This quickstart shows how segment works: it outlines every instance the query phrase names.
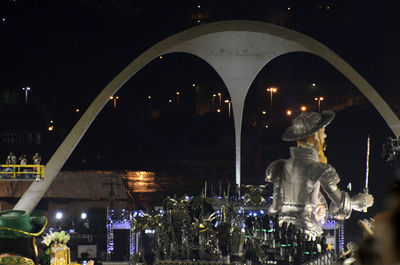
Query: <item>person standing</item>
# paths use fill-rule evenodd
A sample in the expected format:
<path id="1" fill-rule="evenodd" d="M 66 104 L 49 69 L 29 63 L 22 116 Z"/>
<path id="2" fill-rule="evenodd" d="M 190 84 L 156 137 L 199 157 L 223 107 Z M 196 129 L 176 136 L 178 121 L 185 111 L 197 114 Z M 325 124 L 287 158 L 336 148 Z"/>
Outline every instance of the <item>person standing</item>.
<path id="1" fill-rule="evenodd" d="M 27 159 L 25 154 L 22 154 L 19 159 L 20 163 L 20 165 L 27 165 Z"/>
<path id="2" fill-rule="evenodd" d="M 10 161 L 12 161 L 12 157 L 13 153 L 11 152 L 10 152 L 6 159 L 6 164 L 8 165 L 13 163 Z"/>
<path id="3" fill-rule="evenodd" d="M 38 165 L 40 165 L 41 161 L 41 155 L 40 157 L 39 153 L 35 153 L 32 159 L 33 163 L 33 164 Z"/>
<path id="4" fill-rule="evenodd" d="M 33 160 L 33 164 L 36 165 L 40 165 L 41 161 L 41 155 L 40 157 L 39 153 L 35 153 L 32 160 Z M 37 172 L 39 171 L 39 168 L 38 167 L 34 167 L 34 171 Z M 40 178 L 40 174 L 37 174 L 36 176 L 36 180 L 39 180 Z"/>
<path id="5" fill-rule="evenodd" d="M 7 157 L 6 162 L 7 165 L 16 165 L 17 163 L 17 159 L 15 155 L 14 155 L 11 151 Z M 8 167 L 3 171 L 8 172 L 13 172 L 15 171 L 15 167 Z M 8 173 L 7 173 L 6 177 L 12 177 L 13 175 L 14 174 Z"/>
<path id="6" fill-rule="evenodd" d="M 20 171 L 24 172 L 28 172 L 28 170 L 25 166 L 27 165 L 27 158 L 25 154 L 23 154 L 19 157 L 20 165 L 22 166 L 20 170 Z M 24 175 L 23 173 L 23 177 L 25 178 L 29 178 L 29 175 L 25 173 Z"/>
<path id="7" fill-rule="evenodd" d="M 10 165 L 14 165 L 17 164 L 17 159 L 15 155 L 14 155 L 11 151 L 7 157 L 6 162 L 6 164 Z"/>

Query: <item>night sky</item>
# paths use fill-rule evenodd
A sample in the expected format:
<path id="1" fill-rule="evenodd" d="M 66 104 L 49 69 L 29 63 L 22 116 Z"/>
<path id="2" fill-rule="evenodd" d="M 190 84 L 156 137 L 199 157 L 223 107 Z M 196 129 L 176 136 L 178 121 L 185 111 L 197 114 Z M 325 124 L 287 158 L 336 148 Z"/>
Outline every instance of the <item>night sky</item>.
<path id="1" fill-rule="evenodd" d="M 0 15 L 4 20 L 1 25 L 2 42 L 0 86 L 9 89 L 18 89 L 27 85 L 36 88 L 31 93 L 41 97 L 62 97 L 65 104 L 80 104 L 86 106 L 101 89 L 120 71 L 138 55 L 162 39 L 198 24 L 195 19 L 190 19 L 190 15 L 205 11 L 210 15 L 203 23 L 227 19 L 248 19 L 279 23 L 315 38 L 329 47 L 341 56 L 357 70 L 382 94 L 390 94 L 391 87 L 386 87 L 383 81 L 385 68 L 393 69 L 394 65 L 385 63 L 391 55 L 385 57 L 388 46 L 394 45 L 390 34 L 396 19 L 389 13 L 395 8 L 394 1 L 369 0 L 365 1 L 230 1 L 153 1 L 105 0 L 101 1 L 87 0 L 60 1 L 40 0 L 2 0 L 0 8 Z M 197 5 L 201 7 L 198 12 Z"/>
<path id="2" fill-rule="evenodd" d="M 22 88 L 30 85 L 29 102 L 37 112 L 35 118 L 40 126 L 46 129 L 50 120 L 55 120 L 55 130 L 46 139 L 46 148 L 42 150 L 43 160 L 47 161 L 80 116 L 101 90 L 129 63 L 148 48 L 171 35 L 200 24 L 229 19 L 247 19 L 274 23 L 299 31 L 316 39 L 334 51 L 358 71 L 384 98 L 396 112 L 400 114 L 399 69 L 397 1 L 363 0 L 314 0 L 310 1 L 254 0 L 185 1 L 75 0 L 62 1 L 40 0 L 1 0 L 0 5 L 0 94 L 6 90 L 18 96 L 15 104 L 23 104 L 24 96 Z M 234 160 L 234 136 L 232 119 L 218 117 L 213 113 L 196 115 L 193 83 L 210 95 L 220 91 L 224 98 L 229 98 L 225 87 L 215 71 L 200 59 L 184 54 L 172 54 L 154 60 L 124 85 L 118 93 L 117 109 L 113 108 L 112 102 L 106 105 L 65 165 L 64 169 L 151 169 L 157 166 L 161 171 L 166 164 L 152 162 L 166 160 L 183 160 L 193 158 L 183 150 L 189 146 L 231 146 L 217 160 Z M 263 183 L 263 172 L 267 164 L 273 160 L 288 155 L 287 144 L 280 142 L 280 135 L 290 122 L 283 114 L 287 108 L 297 109 L 300 104 L 306 104 L 313 111 L 316 107 L 313 97 L 323 94 L 327 99 L 322 106 L 333 109 L 339 105 L 339 94 L 343 98 L 362 96 L 357 89 L 345 78 L 328 64 L 315 56 L 299 53 L 278 57 L 263 69 L 250 89 L 246 102 L 243 129 L 243 183 Z M 380 159 L 381 146 L 385 138 L 392 135 L 385 123 L 367 101 L 360 104 L 337 112 L 337 118 L 328 129 L 328 158 L 342 176 L 342 186 L 354 181 L 355 190 L 360 190 L 361 177 L 364 173 L 365 140 L 369 133 L 373 138 L 371 162 L 371 191 L 375 191 L 383 198 L 391 178 L 389 166 Z M 272 122 L 260 116 L 260 111 L 269 107 L 264 88 L 270 85 L 278 86 L 280 90 L 275 99 L 277 107 Z M 12 107 L 2 120 L 2 128 L 6 128 L 9 120 L 15 118 L 22 124 L 33 118 L 28 116 L 13 117 Z M 138 118 L 142 113 L 147 113 L 150 107 L 160 110 L 161 118 L 153 120 Z M 176 90 L 182 91 L 179 109 L 168 104 L 168 99 L 174 100 Z M 377 203 L 375 212 L 383 208 L 383 200 Z M 382 172 L 386 174 L 380 181 L 376 179 Z M 204 20 L 201 14 L 208 14 Z M 309 87 L 316 82 L 316 88 Z M 152 103 L 147 100 L 150 94 Z"/>

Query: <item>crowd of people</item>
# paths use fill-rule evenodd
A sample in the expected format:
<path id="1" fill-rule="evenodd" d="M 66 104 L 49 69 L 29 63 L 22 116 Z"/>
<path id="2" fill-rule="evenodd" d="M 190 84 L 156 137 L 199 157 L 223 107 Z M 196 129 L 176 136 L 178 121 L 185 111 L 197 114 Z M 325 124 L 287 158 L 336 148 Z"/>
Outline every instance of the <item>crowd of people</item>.
<path id="1" fill-rule="evenodd" d="M 21 179 L 26 179 L 37 178 L 41 176 L 33 173 L 38 171 L 38 167 L 28 167 L 27 165 L 41 165 L 41 156 L 36 152 L 32 158 L 31 163 L 28 164 L 27 154 L 22 154 L 17 160 L 17 156 L 12 152 L 10 152 L 6 159 L 6 164 L 2 166 L 1 170 L 0 178 L 13 178 L 15 173 L 15 177 Z M 15 165 L 20 165 L 20 167 L 16 167 Z"/>

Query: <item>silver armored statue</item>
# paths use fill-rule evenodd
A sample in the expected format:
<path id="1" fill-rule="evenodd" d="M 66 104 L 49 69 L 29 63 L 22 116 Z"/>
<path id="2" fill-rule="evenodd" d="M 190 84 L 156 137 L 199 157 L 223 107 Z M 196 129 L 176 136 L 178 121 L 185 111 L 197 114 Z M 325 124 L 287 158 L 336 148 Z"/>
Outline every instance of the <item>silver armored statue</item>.
<path id="1" fill-rule="evenodd" d="M 363 211 L 373 205 L 373 196 L 366 193 L 360 193 L 351 198 L 347 192 L 340 190 L 337 186 L 340 179 L 335 169 L 327 163 L 327 160 L 324 154 L 326 133 L 325 135 L 325 127 L 334 119 L 334 113 L 331 111 L 323 111 L 321 114 L 314 112 L 303 113 L 292 120 L 292 124 L 285 132 L 281 138 L 285 141 L 297 141 L 297 147 L 290 147 L 290 153 L 291 157 L 288 159 L 282 159 L 275 161 L 269 165 L 266 171 L 266 181 L 273 183 L 274 187 L 273 192 L 273 202 L 268 210 L 270 214 L 277 215 L 280 223 L 292 223 L 309 235 L 313 237 L 321 235 L 323 231 L 321 228 L 325 222 L 328 215 L 340 220 L 346 219 L 350 217 L 352 210 Z M 329 198 L 331 203 L 329 208 L 326 200 L 320 190 L 321 186 Z"/>

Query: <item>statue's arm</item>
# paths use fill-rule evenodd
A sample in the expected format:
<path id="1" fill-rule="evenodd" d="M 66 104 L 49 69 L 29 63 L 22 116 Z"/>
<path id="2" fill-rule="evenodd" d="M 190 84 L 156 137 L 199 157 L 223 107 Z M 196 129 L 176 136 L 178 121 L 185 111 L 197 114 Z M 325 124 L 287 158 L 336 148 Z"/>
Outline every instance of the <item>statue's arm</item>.
<path id="1" fill-rule="evenodd" d="M 331 201 L 330 214 L 337 219 L 343 220 L 349 218 L 351 214 L 352 210 L 351 200 L 348 193 L 339 189 L 337 185 L 340 181 L 339 175 L 333 167 L 328 164 L 319 163 L 319 165 L 315 171 L 313 175 L 318 177 L 322 187 L 327 195 Z"/>
<path id="2" fill-rule="evenodd" d="M 367 208 L 372 206 L 374 202 L 374 197 L 370 194 L 360 193 L 350 198 L 349 193 L 342 191 L 337 187 L 337 183 L 339 183 L 340 179 L 336 171 L 333 167 L 328 164 L 324 164 L 320 163 L 319 169 L 317 173 L 320 177 L 319 179 L 323 188 L 332 202 L 330 211 L 332 216 L 336 218 L 341 220 L 349 218 L 352 210 L 361 211 L 365 211 Z"/>
<path id="3" fill-rule="evenodd" d="M 265 181 L 268 182 L 273 183 L 273 201 L 271 205 L 267 211 L 271 214 L 275 214 L 279 211 L 281 207 L 282 195 L 281 182 L 282 184 L 282 174 L 284 166 L 285 161 L 286 160 L 283 159 L 272 162 L 267 168 L 266 171 L 266 176 Z"/>

